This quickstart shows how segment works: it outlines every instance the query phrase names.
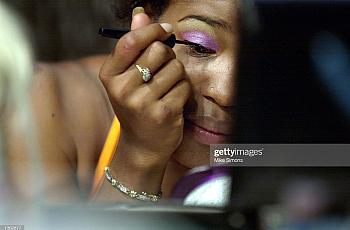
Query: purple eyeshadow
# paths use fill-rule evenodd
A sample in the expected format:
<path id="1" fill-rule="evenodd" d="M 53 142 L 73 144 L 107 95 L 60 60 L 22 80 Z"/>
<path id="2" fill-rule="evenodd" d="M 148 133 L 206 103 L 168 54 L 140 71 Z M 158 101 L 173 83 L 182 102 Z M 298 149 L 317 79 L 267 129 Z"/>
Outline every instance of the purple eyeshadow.
<path id="1" fill-rule="evenodd" d="M 219 50 L 219 46 L 215 40 L 208 34 L 204 32 L 200 31 L 188 31 L 186 32 L 182 32 L 181 34 L 183 39 L 192 42 L 199 44 L 203 46 L 208 49 L 215 50 L 213 51 L 217 51 Z"/>

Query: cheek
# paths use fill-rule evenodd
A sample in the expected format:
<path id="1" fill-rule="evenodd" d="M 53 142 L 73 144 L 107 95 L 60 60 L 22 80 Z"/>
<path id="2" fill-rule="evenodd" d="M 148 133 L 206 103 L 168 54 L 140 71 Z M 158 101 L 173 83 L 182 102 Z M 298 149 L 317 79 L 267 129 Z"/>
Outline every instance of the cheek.
<path id="1" fill-rule="evenodd" d="M 187 46 L 176 45 L 173 49 L 176 55 L 176 58 L 183 63 L 186 69 L 190 71 L 203 72 L 224 72 L 231 71 L 235 67 L 237 58 L 236 49 L 233 47 L 231 47 L 216 57 L 206 57 L 202 58 L 194 57 L 188 54 Z"/>
<path id="2" fill-rule="evenodd" d="M 183 63 L 184 66 L 186 71 L 186 76 L 190 81 L 195 88 L 200 83 L 204 81 L 208 80 L 208 74 L 206 73 L 210 72 L 211 66 L 210 61 L 189 56 L 190 55 L 186 54 L 185 47 L 176 47 L 174 50 L 176 54 L 176 58 Z"/>
<path id="3" fill-rule="evenodd" d="M 236 62 L 236 58 L 235 53 L 230 50 L 230 52 L 226 52 L 219 56 L 215 58 L 210 59 L 204 58 L 197 58 L 189 56 L 186 52 L 186 47 L 182 46 L 178 46 L 174 48 L 177 59 L 181 61 L 184 65 L 186 72 L 186 77 L 191 83 L 196 94 L 207 94 L 211 91 L 215 91 L 219 88 L 223 87 L 223 85 L 227 85 L 231 87 L 235 78 Z"/>

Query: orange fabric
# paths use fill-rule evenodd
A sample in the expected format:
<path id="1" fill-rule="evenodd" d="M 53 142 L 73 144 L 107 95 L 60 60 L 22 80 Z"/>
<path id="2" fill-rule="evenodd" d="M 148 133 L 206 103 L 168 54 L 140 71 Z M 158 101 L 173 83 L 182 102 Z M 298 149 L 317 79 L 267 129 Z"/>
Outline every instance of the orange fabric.
<path id="1" fill-rule="evenodd" d="M 113 121 L 112 125 L 110 129 L 105 143 L 100 156 L 96 169 L 93 182 L 92 191 L 89 197 L 93 200 L 96 196 L 104 180 L 104 170 L 106 166 L 108 166 L 113 158 L 115 152 L 119 141 L 120 133 L 120 124 L 116 116 Z"/>

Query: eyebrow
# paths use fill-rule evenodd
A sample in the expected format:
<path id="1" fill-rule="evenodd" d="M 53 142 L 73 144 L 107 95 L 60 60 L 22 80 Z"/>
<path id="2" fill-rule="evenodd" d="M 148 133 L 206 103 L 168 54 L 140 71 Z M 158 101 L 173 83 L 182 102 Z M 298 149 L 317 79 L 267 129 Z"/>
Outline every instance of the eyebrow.
<path id="1" fill-rule="evenodd" d="M 220 19 L 214 19 L 206 16 L 198 15 L 188 15 L 179 20 L 178 22 L 184 21 L 189 19 L 193 19 L 201 21 L 215 28 L 222 29 L 228 32 L 232 32 L 234 31 L 231 25 L 225 21 Z"/>

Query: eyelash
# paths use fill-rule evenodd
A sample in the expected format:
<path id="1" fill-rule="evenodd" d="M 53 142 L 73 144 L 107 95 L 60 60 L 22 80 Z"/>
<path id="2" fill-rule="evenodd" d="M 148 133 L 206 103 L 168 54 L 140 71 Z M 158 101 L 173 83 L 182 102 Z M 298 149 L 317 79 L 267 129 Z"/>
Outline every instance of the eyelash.
<path id="1" fill-rule="evenodd" d="M 217 51 L 209 49 L 199 44 L 195 45 L 190 45 L 188 46 L 189 50 L 189 52 L 188 50 L 189 55 L 196 57 L 206 57 L 210 56 L 217 53 L 215 52 Z"/>

